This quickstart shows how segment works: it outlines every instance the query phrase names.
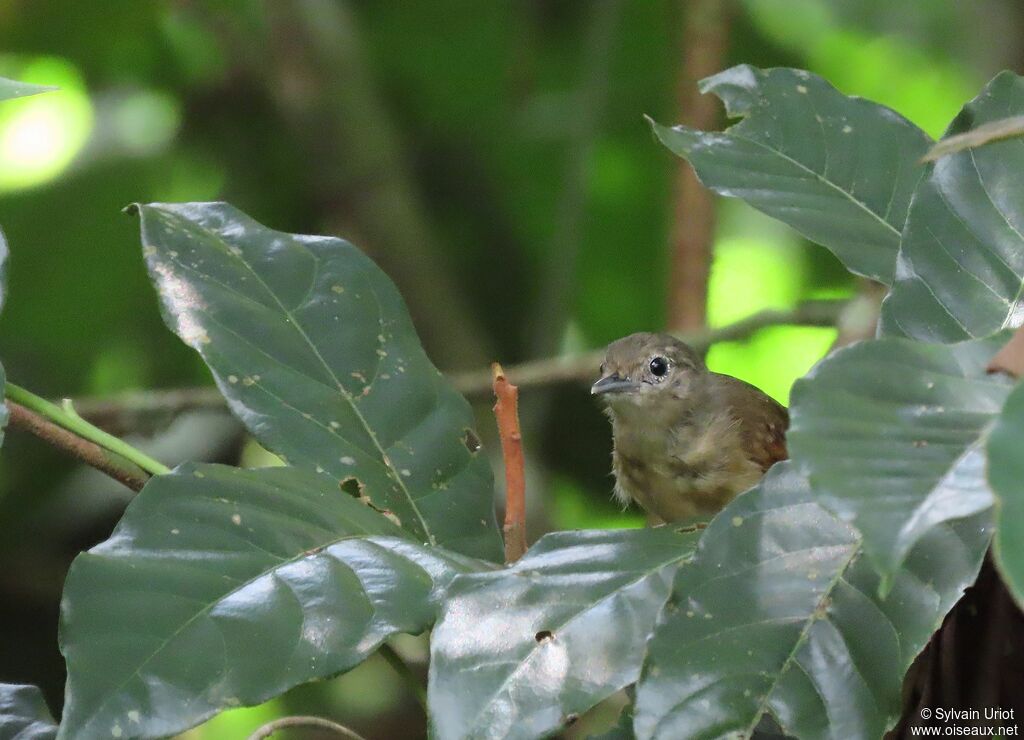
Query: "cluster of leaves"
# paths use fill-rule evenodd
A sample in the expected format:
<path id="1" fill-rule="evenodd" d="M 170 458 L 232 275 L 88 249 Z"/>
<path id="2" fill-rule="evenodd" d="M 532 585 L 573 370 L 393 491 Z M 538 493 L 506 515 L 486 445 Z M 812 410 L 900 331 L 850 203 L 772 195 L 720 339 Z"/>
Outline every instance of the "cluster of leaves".
<path id="1" fill-rule="evenodd" d="M 536 737 L 551 734 L 615 692 L 634 685 L 634 701 L 617 730 L 622 736 L 674 738 L 748 734 L 768 715 L 797 737 L 879 737 L 899 717 L 901 677 L 977 572 L 994 530 L 1000 566 L 1022 596 L 1024 499 L 1015 451 L 1024 439 L 1024 398 L 1005 377 L 986 375 L 986 364 L 1019 320 L 1024 276 L 1024 142 L 1010 139 L 920 165 L 931 139 L 889 108 L 846 96 L 807 72 L 741 66 L 704 82 L 742 121 L 722 134 L 654 126 L 665 145 L 691 162 L 708 188 L 744 199 L 833 251 L 850 270 L 890 285 L 878 339 L 835 352 L 793 389 L 792 457 L 728 507 L 705 528 L 567 532 L 544 536 L 517 564 L 499 568 L 500 537 L 493 513 L 491 473 L 478 448 L 469 407 L 427 361 L 395 287 L 363 253 L 342 240 L 272 232 L 225 204 L 137 205 L 146 260 L 169 327 L 203 356 L 233 411 L 261 443 L 287 461 L 283 468 L 248 470 L 212 465 L 185 465 L 152 480 L 131 504 L 109 540 L 76 559 L 65 586 L 60 637 L 69 672 L 64 715 L 58 729 L 26 686 L 0 691 L 6 716 L 0 729 L 27 727 L 25 737 L 159 737 L 179 732 L 228 707 L 258 703 L 302 682 L 333 675 L 360 663 L 394 633 L 433 630 L 428 694 L 431 727 L 436 737 Z M 951 135 L 1024 111 L 1024 79 L 1002 73 L 953 121 Z"/>

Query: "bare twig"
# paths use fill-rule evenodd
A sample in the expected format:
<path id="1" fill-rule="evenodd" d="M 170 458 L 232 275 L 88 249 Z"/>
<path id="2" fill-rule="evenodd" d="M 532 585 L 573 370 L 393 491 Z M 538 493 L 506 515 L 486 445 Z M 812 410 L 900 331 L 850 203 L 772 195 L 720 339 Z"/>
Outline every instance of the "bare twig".
<path id="1" fill-rule="evenodd" d="M 668 326 L 676 331 L 693 331 L 704 327 L 706 320 L 707 289 L 715 222 L 715 206 L 712 194 L 701 185 L 689 164 L 684 160 L 679 160 L 676 181 L 676 193 L 671 238 L 672 250 L 668 302 Z M 728 37 L 728 0 L 689 0 L 686 5 L 686 27 L 683 40 L 683 61 L 678 87 L 680 122 L 692 128 L 706 130 L 714 128 L 719 113 L 713 97 L 700 94 L 697 82 L 722 68 Z"/>
<path id="2" fill-rule="evenodd" d="M 1024 326 L 1017 329 L 1008 342 L 996 353 L 987 366 L 987 371 L 991 373 L 1002 372 L 1014 378 L 1018 378 L 1024 375 Z"/>
<path id="3" fill-rule="evenodd" d="M 1015 137 L 1024 136 L 1024 116 L 1016 116 L 991 122 L 984 124 L 964 133 L 944 138 L 933 146 L 920 161 L 924 163 L 935 161 L 942 157 L 997 141 Z"/>
<path id="4" fill-rule="evenodd" d="M 117 458 L 93 442 L 87 440 L 67 430 L 20 404 L 8 399 L 6 404 L 9 411 L 11 427 L 27 431 L 63 451 L 108 475 L 134 491 L 140 491 L 149 478 L 146 472 L 127 461 Z"/>
<path id="5" fill-rule="evenodd" d="M 377 652 L 392 668 L 399 676 L 403 682 L 417 700 L 424 712 L 427 712 L 427 693 L 423 684 L 410 667 L 394 648 L 384 641 Z"/>
<path id="6" fill-rule="evenodd" d="M 171 413 L 199 409 L 219 409 L 224 407 L 224 399 L 214 387 L 200 387 L 134 392 L 99 398 L 75 399 L 74 405 L 80 416 L 95 420 L 111 419 L 124 414 Z M 721 328 L 677 334 L 700 352 L 719 342 L 744 340 L 763 328 L 779 325 L 833 326 L 849 302 L 841 300 L 807 301 L 791 310 L 766 310 Z M 592 380 L 601 361 L 601 350 L 579 355 L 547 358 L 525 362 L 508 368 L 506 374 L 519 388 L 534 387 Z M 493 377 L 489 369 L 452 374 L 453 383 L 460 392 L 469 397 L 481 397 L 492 392 Z"/>
<path id="7" fill-rule="evenodd" d="M 493 390 L 496 398 L 494 410 L 501 442 L 505 470 L 506 488 L 506 500 L 504 530 L 506 563 L 512 563 L 519 559 L 527 549 L 525 527 L 525 464 L 518 412 L 518 388 L 508 381 L 500 364 L 492 363 Z"/>
<path id="8" fill-rule="evenodd" d="M 690 333 L 677 333 L 678 337 L 701 352 L 715 343 L 745 339 L 763 328 L 786 324 L 816 326 L 833 326 L 840 312 L 847 302 L 842 300 L 807 301 L 791 310 L 766 310 L 721 328 Z M 559 383 L 593 381 L 602 358 L 603 350 L 575 356 L 535 360 L 510 367 L 506 374 L 520 388 L 548 385 Z M 482 395 L 490 390 L 492 382 L 491 374 L 485 370 L 453 375 L 454 386 L 463 394 L 472 397 Z"/>
<path id="9" fill-rule="evenodd" d="M 313 727 L 328 730 L 351 740 L 366 740 L 362 736 L 344 725 L 317 716 L 300 716 L 296 715 L 277 719 L 263 725 L 249 736 L 247 740 L 265 740 L 279 730 L 291 727 Z"/>

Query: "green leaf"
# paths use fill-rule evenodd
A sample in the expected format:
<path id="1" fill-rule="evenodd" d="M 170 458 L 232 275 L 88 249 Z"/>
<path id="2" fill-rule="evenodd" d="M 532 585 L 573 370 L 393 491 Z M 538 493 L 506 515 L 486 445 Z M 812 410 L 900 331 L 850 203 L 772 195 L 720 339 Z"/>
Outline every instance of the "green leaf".
<path id="1" fill-rule="evenodd" d="M 652 122 L 657 137 L 672 151 L 690 162 L 704 185 L 722 195 L 741 198 L 759 210 L 786 223 L 811 240 L 828 248 L 853 272 L 889 284 L 892 280 L 900 238 L 911 196 L 923 170 L 917 163 L 932 143 L 926 134 L 893 110 L 860 98 L 844 96 L 820 77 L 800 70 L 784 69 L 761 70 L 742 64 L 702 81 L 701 92 L 712 92 L 724 101 L 729 115 L 744 119 L 723 133 L 699 131 L 682 126 L 667 128 Z"/>
<path id="2" fill-rule="evenodd" d="M 885 577 L 894 572 L 921 536 L 942 523 L 989 509 L 993 500 L 984 475 L 984 435 L 1010 390 L 1006 379 L 985 374 L 987 362 L 1008 338 L 1003 334 L 992 338 L 951 345 L 934 345 L 894 338 L 860 343 L 834 353 L 793 386 L 790 429 L 786 436 L 792 457 L 806 465 L 820 502 L 856 526 L 863 535 L 865 551 Z"/>
<path id="3" fill-rule="evenodd" d="M 31 84 L 12 80 L 0 77 L 0 101 L 34 95 L 55 90 L 57 87 Z"/>
<path id="4" fill-rule="evenodd" d="M 497 572 L 460 576 L 454 581 L 432 637 L 429 691 L 430 718 L 437 737 L 536 738 L 563 726 L 607 696 L 637 680 L 645 643 L 663 602 L 674 570 L 691 556 L 696 535 L 665 527 L 645 530 L 559 532 L 545 536 L 514 566 Z"/>
<path id="5" fill-rule="evenodd" d="M 1002 328 L 1020 326 L 1024 312 L 1024 198 L 1024 140 L 1017 137 L 944 157 L 929 167 L 915 194 L 905 228 L 892 291 L 882 306 L 882 332 L 935 342 L 951 342 L 986 336 Z M 1024 114 L 1024 78 L 1005 71 L 995 77 L 975 99 L 966 105 L 949 129 L 946 136 L 955 136 L 1009 116 Z"/>
<path id="6" fill-rule="evenodd" d="M 634 727 L 637 737 L 682 740 L 688 738 L 749 737 L 767 712 L 772 714 L 788 735 L 803 738 L 879 738 L 899 715 L 901 676 L 978 572 L 987 544 L 988 514 L 931 529 L 919 542 L 894 578 L 890 598 L 878 597 L 878 574 L 861 558 L 857 532 L 820 506 L 803 473 L 791 462 L 775 466 L 759 486 L 735 499 L 706 529 L 692 561 L 678 570 L 670 597 L 648 646 L 648 657 L 637 691 Z"/>
<path id="7" fill-rule="evenodd" d="M 159 737 L 175 734 L 227 707 L 258 704 L 304 681 L 330 676 L 358 664 L 394 632 L 420 633 L 432 623 L 444 585 L 457 573 L 482 567 L 479 561 L 421 546 L 396 526 L 330 483 L 326 477 L 289 467 L 251 471 L 213 465 L 183 465 L 168 475 L 154 477 L 132 502 L 109 540 L 75 559 L 67 579 L 62 606 L 61 647 L 68 664 L 68 686 L 61 738 Z"/>
<path id="8" fill-rule="evenodd" d="M 348 485 L 422 541 L 497 561 L 503 557 L 493 506 L 493 480 L 487 459 L 478 452 L 470 406 L 433 367 L 422 349 L 403 302 L 394 285 L 365 254 L 341 239 L 293 235 L 269 230 L 231 206 L 221 203 L 138 205 L 147 265 L 160 294 L 165 322 L 208 363 L 232 410 L 262 443 L 294 465 L 316 471 Z"/>
<path id="9" fill-rule="evenodd" d="M 1000 416 L 993 427 L 987 443 L 988 463 L 988 480 L 997 498 L 996 517 L 997 526 L 994 543 L 996 562 L 1005 582 L 1020 605 L 1024 606 L 1024 453 L 1024 385 L 1018 384 L 1008 398 Z"/>
<path id="10" fill-rule="evenodd" d="M 9 253 L 8 245 L 1 229 L 0 232 L 0 310 L 6 301 L 7 285 L 7 264 Z M 9 421 L 9 411 L 5 401 L 6 397 L 4 393 L 0 398 L 0 446 L 4 440 L 4 431 Z M 5 370 L 0 365 L 0 395 L 4 391 L 6 383 Z"/>
<path id="11" fill-rule="evenodd" d="M 0 684 L 0 737 L 12 740 L 51 740 L 56 737 L 57 727 L 39 689 L 33 685 Z"/>

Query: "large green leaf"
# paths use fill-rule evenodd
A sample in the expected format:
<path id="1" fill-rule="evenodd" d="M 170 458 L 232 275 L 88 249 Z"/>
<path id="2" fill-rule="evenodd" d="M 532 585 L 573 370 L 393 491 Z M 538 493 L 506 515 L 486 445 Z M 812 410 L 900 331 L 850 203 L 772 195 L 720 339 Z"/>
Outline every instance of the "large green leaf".
<path id="1" fill-rule="evenodd" d="M 564 532 L 544 536 L 516 565 L 498 572 L 460 576 L 454 582 L 432 638 L 429 696 L 432 726 L 438 738 L 536 738 L 558 729 L 604 698 L 637 679 L 645 643 L 666 596 L 673 571 L 692 554 L 696 534 L 664 529 Z"/>
<path id="2" fill-rule="evenodd" d="M 33 685 L 0 684 L 0 738 L 7 740 L 51 740 L 56 736 L 57 727 L 39 689 Z"/>
<path id="3" fill-rule="evenodd" d="M 2 230 L 0 230 L 0 308 L 1 310 L 6 300 L 7 288 L 7 263 L 9 252 L 6 240 Z M 0 366 L 0 444 L 2 444 L 4 439 L 4 432 L 9 420 L 9 412 L 6 403 L 2 402 L 5 397 L 4 391 L 6 380 L 5 372 L 2 366 Z"/>
<path id="4" fill-rule="evenodd" d="M 1024 385 L 1018 384 L 1008 398 L 1001 414 L 990 434 L 987 447 L 988 457 L 988 479 L 997 498 L 997 526 L 994 545 L 996 560 L 1005 581 L 1020 605 L 1024 605 L 1024 453 Z"/>
<path id="5" fill-rule="evenodd" d="M 884 576 L 892 574 L 921 537 L 939 524 L 989 509 L 993 500 L 984 475 L 984 434 L 1009 393 L 1009 381 L 986 374 L 986 363 L 1007 339 L 999 336 L 951 345 L 935 345 L 895 338 L 860 343 L 833 354 L 795 384 L 792 392 L 791 425 L 787 438 L 792 456 L 806 465 L 820 502 L 844 518 L 853 522 L 863 535 L 865 550 Z"/>
<path id="6" fill-rule="evenodd" d="M 804 71 L 789 69 L 760 70 L 743 64 L 702 81 L 701 92 L 712 92 L 723 100 L 730 116 L 743 116 L 743 120 L 723 133 L 698 131 L 681 125 L 670 129 L 654 123 L 655 133 L 670 150 L 689 161 L 704 185 L 722 195 L 738 197 L 832 251 L 851 271 L 886 283 L 891 282 L 908 205 L 922 169 L 917 163 L 932 142 L 924 132 L 890 109 L 860 98 L 844 96 L 823 79 Z"/>
<path id="7" fill-rule="evenodd" d="M 154 477 L 131 504 L 109 540 L 74 560 L 62 601 L 61 645 L 69 669 L 61 738 L 159 737 L 179 732 L 228 707 L 259 703 L 301 682 L 334 674 L 360 662 L 393 632 L 421 633 L 432 623 L 443 586 L 458 572 L 481 567 L 478 561 L 420 545 L 397 527 L 319 475 L 289 467 L 252 471 L 213 465 L 184 465 L 168 475 Z"/>
<path id="8" fill-rule="evenodd" d="M 0 101 L 33 95 L 46 92 L 52 91 L 58 88 L 48 86 L 38 85 L 16 81 L 0 77 Z"/>
<path id="9" fill-rule="evenodd" d="M 894 578 L 889 598 L 878 596 L 878 574 L 861 558 L 857 532 L 820 506 L 803 473 L 790 462 L 774 467 L 759 486 L 735 499 L 706 529 L 692 561 L 678 570 L 670 597 L 648 646 L 648 657 L 637 691 L 634 726 L 637 737 L 682 740 L 689 738 L 748 737 L 766 713 L 772 714 L 788 735 L 803 738 L 879 738 L 899 715 L 901 677 L 979 569 L 988 539 L 988 514 L 931 529 L 919 542 Z"/>
<path id="10" fill-rule="evenodd" d="M 493 484 L 489 463 L 477 450 L 471 408 L 430 363 L 419 342 L 403 302 L 394 285 L 365 254 L 341 239 L 292 235 L 270 230 L 223 202 L 138 206 L 147 265 L 160 294 L 166 322 L 184 341 L 202 354 L 233 411 L 262 443 L 294 465 L 304 467 L 359 488 L 364 500 L 391 516 L 418 539 L 476 556 L 500 560 L 502 550 L 493 508 Z"/>
<path id="11" fill-rule="evenodd" d="M 928 168 L 926 177 L 917 188 L 904 231 L 893 288 L 882 307 L 883 332 L 943 343 L 982 337 L 1005 327 L 1021 325 L 1024 315 L 1024 197 L 1024 140 L 1017 138 L 994 143 L 941 158 Z M 947 132 L 954 136 L 1008 116 L 1024 114 L 1024 79 L 1006 71 L 995 77 L 975 99 L 966 105 Z"/>

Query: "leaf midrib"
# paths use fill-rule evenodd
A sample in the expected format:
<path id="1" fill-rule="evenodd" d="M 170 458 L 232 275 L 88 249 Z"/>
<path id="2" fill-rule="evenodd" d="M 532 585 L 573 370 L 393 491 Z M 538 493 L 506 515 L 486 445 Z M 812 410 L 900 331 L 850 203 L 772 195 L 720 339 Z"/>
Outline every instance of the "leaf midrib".
<path id="1" fill-rule="evenodd" d="M 154 209 L 175 219 L 180 219 L 201 229 L 203 233 L 211 236 L 223 253 L 239 261 L 262 287 L 288 319 L 287 323 L 297 331 L 329 376 L 334 382 L 339 393 L 349 405 L 377 449 L 385 468 L 403 493 L 429 541 L 433 545 L 437 544 L 434 533 L 428 525 L 414 498 L 379 441 L 375 431 L 368 422 L 355 402 L 352 394 L 345 389 L 336 374 L 298 320 L 261 276 L 242 255 L 235 254 L 230 250 L 228 242 L 218 231 L 178 215 L 172 211 L 167 211 L 154 206 Z M 290 243 L 297 245 L 311 256 L 316 264 L 320 264 L 320 257 L 310 247 L 299 240 L 289 239 Z M 180 266 L 182 262 L 169 255 L 159 244 L 148 244 L 162 251 L 167 257 Z M 373 285 L 368 283 L 367 287 L 373 293 L 379 308 L 380 302 Z"/>

